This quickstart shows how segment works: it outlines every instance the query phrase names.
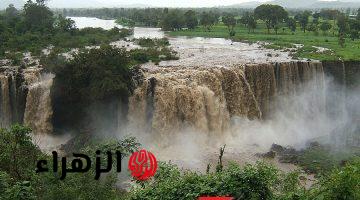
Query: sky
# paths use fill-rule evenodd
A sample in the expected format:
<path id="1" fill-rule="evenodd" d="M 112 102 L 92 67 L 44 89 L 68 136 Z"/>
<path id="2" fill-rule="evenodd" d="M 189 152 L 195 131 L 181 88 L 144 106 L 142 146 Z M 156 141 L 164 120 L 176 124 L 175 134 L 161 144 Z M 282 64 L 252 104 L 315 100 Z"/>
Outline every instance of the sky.
<path id="1" fill-rule="evenodd" d="M 134 6 L 138 7 L 140 5 L 146 6 L 165 7 L 205 7 L 222 6 L 231 5 L 254 1 L 262 2 L 271 1 L 269 0 L 48 0 L 48 6 L 54 8 L 68 8 L 72 7 L 76 8 L 81 7 L 121 7 Z M 16 6 L 19 5 L 19 2 L 24 2 L 27 0 L 0 0 L 0 8 L 1 7 L 6 7 L 11 3 L 15 4 Z M 341 0 L 344 1 L 360 1 L 360 0 Z M 6 6 L 2 5 L 1 4 L 6 4 Z M 286 0 L 291 1 L 293 0 Z M 309 0 L 302 0 L 307 1 Z M 325 0 L 330 1 L 332 0 Z M 296 1 L 302 1 L 298 0 Z"/>
<path id="2" fill-rule="evenodd" d="M 210 6 L 231 5 L 250 1 L 252 0 L 131 0 L 131 3 L 136 4 L 150 4 L 154 6 L 158 6 L 161 7 L 165 6 L 178 7 L 201 7 L 205 5 L 208 7 L 209 6 Z M 130 2 L 127 0 L 107 0 L 106 2 L 113 3 L 111 2 L 117 3 L 115 2 L 122 4 L 127 4 Z M 260 1 L 267 1 L 265 0 L 257 0 Z"/>
<path id="3" fill-rule="evenodd" d="M 140 4 L 149 6 L 162 7 L 209 7 L 218 6 L 231 5 L 254 1 L 261 2 L 272 1 L 270 0 L 50 0 L 50 7 L 65 7 L 59 5 L 70 5 L 75 3 L 75 2 L 79 3 L 83 1 L 88 2 L 89 7 L 92 7 L 90 1 L 94 4 L 99 4 L 105 7 L 113 6 L 130 5 L 135 5 Z M 360 1 L 360 0 L 340 0 L 343 1 Z M 51 1 L 55 3 L 51 6 Z M 327 1 L 335 1 L 333 0 L 324 0 Z M 92 6 L 97 7 L 97 5 Z M 59 4 L 55 6 L 55 4 Z M 303 0 L 306 1 L 308 0 Z"/>

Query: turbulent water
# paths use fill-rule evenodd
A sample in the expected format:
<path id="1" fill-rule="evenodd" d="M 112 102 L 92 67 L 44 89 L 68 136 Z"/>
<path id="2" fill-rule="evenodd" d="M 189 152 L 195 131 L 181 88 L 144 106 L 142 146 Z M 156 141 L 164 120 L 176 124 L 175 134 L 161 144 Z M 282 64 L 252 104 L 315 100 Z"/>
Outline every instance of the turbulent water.
<path id="1" fill-rule="evenodd" d="M 25 73 L 25 79 L 28 85 L 28 92 L 26 100 L 26 107 L 24 115 L 24 124 L 25 124 L 32 128 L 33 132 L 39 134 L 51 134 L 53 131 L 52 122 L 52 118 L 53 112 L 52 108 L 50 92 L 52 85 L 54 76 L 51 74 L 40 74 L 40 72 L 35 70 L 36 71 L 29 71 Z"/>
<path id="2" fill-rule="evenodd" d="M 261 119 L 271 114 L 271 109 L 274 109 L 276 103 L 273 99 L 278 96 L 295 94 L 300 91 L 302 84 L 312 80 L 316 81 L 315 87 L 323 88 L 324 85 L 323 68 L 321 63 L 313 62 L 291 62 L 287 63 L 283 63 L 248 65 L 239 65 L 231 67 L 215 67 L 211 68 L 201 67 L 192 68 L 182 67 L 159 67 L 155 69 L 144 69 L 145 79 L 143 85 L 136 89 L 130 100 L 129 111 L 129 120 L 137 128 L 146 127 L 147 131 L 165 134 L 178 131 L 185 127 L 191 126 L 200 131 L 216 134 L 221 133 L 229 127 L 230 119 L 235 116 L 251 119 Z M 317 98 L 324 98 L 324 94 L 320 94 Z"/>
<path id="3" fill-rule="evenodd" d="M 358 105 L 360 100 L 358 79 L 359 75 L 359 62 L 336 62 L 332 63 L 310 62 L 280 62 L 282 63 L 240 64 L 225 67 L 217 66 L 210 67 L 168 66 L 143 66 L 134 77 L 136 88 L 129 99 L 127 117 L 123 116 L 124 111 L 113 111 L 117 113 L 118 136 L 130 134 L 137 137 L 144 146 L 154 152 L 160 160 L 171 160 L 185 168 L 206 169 L 206 163 L 216 163 L 217 147 L 227 144 L 226 160 L 235 160 L 241 163 L 252 162 L 258 159 L 254 154 L 267 151 L 273 143 L 302 147 L 309 140 L 326 137 L 340 148 L 347 146 L 360 146 L 360 142 L 358 121 L 360 112 Z M 36 143 L 44 150 L 51 151 L 70 139 L 69 135 L 55 136 L 52 122 L 53 112 L 51 91 L 54 75 L 43 72 L 40 68 L 20 69 L 16 67 L 0 67 L 0 74 L 0 123 L 1 127 L 8 127 L 14 122 L 24 123 L 32 128 Z M 92 110 L 93 114 L 97 115 L 96 119 L 103 121 L 116 114 Z M 107 127 L 98 127 L 106 131 L 110 124 L 106 123 Z M 94 121 L 93 124 L 105 124 Z"/>
<path id="4" fill-rule="evenodd" d="M 29 126 L 35 134 L 52 134 L 52 126 L 51 122 L 52 116 L 52 108 L 50 95 L 50 91 L 52 84 L 53 75 L 44 73 L 43 74 L 41 68 L 31 67 L 24 70 L 17 67 L 1 67 L 0 80 L 1 84 L 0 103 L 0 123 L 1 127 L 8 127 L 14 123 L 23 123 Z"/>

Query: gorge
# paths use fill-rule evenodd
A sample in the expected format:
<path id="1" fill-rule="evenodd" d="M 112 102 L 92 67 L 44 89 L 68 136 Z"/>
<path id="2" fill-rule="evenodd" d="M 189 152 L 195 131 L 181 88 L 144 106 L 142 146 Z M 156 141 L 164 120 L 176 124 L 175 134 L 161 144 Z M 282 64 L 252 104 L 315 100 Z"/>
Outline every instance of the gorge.
<path id="1" fill-rule="evenodd" d="M 188 128 L 215 136 L 227 131 L 233 126 L 233 119 L 238 118 L 265 121 L 273 119 L 277 110 L 295 106 L 297 102 L 292 100 L 305 92 L 309 97 L 305 99 L 307 107 L 298 107 L 316 116 L 320 113 L 335 119 L 342 117 L 339 112 L 352 111 L 352 115 L 346 116 L 347 120 L 355 120 L 358 116 L 357 109 L 347 103 L 349 91 L 358 87 L 359 63 L 353 62 L 308 62 L 298 61 L 292 62 L 253 64 L 240 64 L 228 67 L 185 67 L 181 66 L 169 67 L 159 66 L 150 68 L 145 66 L 137 72 L 137 85 L 129 101 L 128 108 L 127 123 L 123 123 L 119 130 L 124 130 L 124 124 L 128 124 L 129 129 L 141 133 L 150 133 L 154 136 L 164 137 Z M 1 67 L 1 87 L 0 100 L 1 126 L 6 127 L 15 122 L 23 123 L 31 127 L 35 135 L 54 135 L 52 121 L 53 113 L 51 91 L 54 75 L 44 72 L 39 68 L 31 68 L 23 69 L 16 67 Z M 335 83 L 340 90 L 335 93 L 329 89 L 329 85 Z M 111 116 L 123 115 L 124 112 L 115 111 Z M 328 77 L 332 77 L 330 82 Z M 118 117 L 124 119 L 124 116 Z M 317 119 L 308 119 L 309 121 Z"/>

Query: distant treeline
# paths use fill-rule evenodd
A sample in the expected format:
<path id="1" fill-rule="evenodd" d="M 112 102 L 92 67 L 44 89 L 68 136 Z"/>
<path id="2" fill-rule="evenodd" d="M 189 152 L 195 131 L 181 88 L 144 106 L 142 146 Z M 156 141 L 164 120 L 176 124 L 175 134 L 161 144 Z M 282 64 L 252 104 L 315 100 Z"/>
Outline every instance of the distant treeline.
<path id="1" fill-rule="evenodd" d="M 206 27 L 219 22 L 225 17 L 230 16 L 234 16 L 239 24 L 241 23 L 240 17 L 248 17 L 249 13 L 254 13 L 254 9 L 236 8 L 181 8 L 177 9 L 163 8 L 102 8 L 100 9 L 58 9 L 54 12 L 66 16 L 96 17 L 103 19 L 118 19 L 120 23 L 127 25 L 145 26 L 154 27 L 160 27 L 166 30 L 175 30 L 181 28 L 187 28 L 192 29 L 199 25 L 202 25 Z M 350 18 L 355 18 L 358 12 L 358 8 L 347 8 L 349 9 L 335 10 L 329 9 L 313 10 L 287 9 L 288 16 L 299 16 L 306 12 L 309 17 L 313 14 L 316 19 L 320 17 L 327 20 L 335 20 L 340 13 Z M 282 6 L 273 6 L 277 8 Z"/>
<path id="2" fill-rule="evenodd" d="M 235 35 L 234 27 L 239 24 L 247 27 L 250 32 L 257 28 L 259 22 L 265 24 L 268 34 L 272 28 L 277 34 L 280 29 L 288 28 L 295 33 L 297 25 L 304 32 L 308 31 L 317 32 L 320 30 L 326 32 L 332 28 L 334 36 L 336 31 L 338 36 L 344 38 L 348 36 L 352 39 L 359 39 L 360 23 L 360 9 L 332 10 L 334 9 L 310 10 L 287 10 L 280 6 L 276 5 L 262 4 L 255 9 L 217 8 L 180 9 L 158 8 L 145 8 L 143 9 L 137 8 L 127 9 L 123 8 L 83 9 L 65 9 L 55 11 L 65 16 L 79 16 L 117 19 L 117 23 L 129 26 L 141 26 L 160 27 L 166 31 L 174 31 L 184 29 L 194 29 L 199 26 L 203 26 L 205 30 L 210 31 L 215 24 L 222 23 L 228 27 L 230 37 Z"/>

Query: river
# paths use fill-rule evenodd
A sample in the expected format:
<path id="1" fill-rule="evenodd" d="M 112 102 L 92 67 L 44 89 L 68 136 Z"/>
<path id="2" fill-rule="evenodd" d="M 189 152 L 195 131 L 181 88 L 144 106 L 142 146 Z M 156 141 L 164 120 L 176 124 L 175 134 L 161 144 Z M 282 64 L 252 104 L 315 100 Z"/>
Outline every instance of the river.
<path id="1" fill-rule="evenodd" d="M 292 61 L 293 59 L 289 53 L 289 51 L 282 51 L 263 48 L 263 43 L 252 43 L 234 42 L 230 40 L 222 38 L 187 37 L 172 37 L 168 36 L 159 28 L 135 27 L 134 30 L 134 35 L 130 38 L 160 38 L 167 37 L 169 40 L 172 48 L 177 52 L 180 59 L 173 61 L 160 62 L 160 66 L 204 66 L 233 65 L 241 63 L 249 63 L 282 62 Z M 116 24 L 114 20 L 105 20 L 96 18 L 84 17 L 69 17 L 75 21 L 77 27 L 81 29 L 87 27 L 102 28 L 107 30 L 116 27 L 123 28 L 123 26 Z M 153 63 L 147 63 L 151 68 Z M 121 42 L 119 46 L 124 46 Z"/>

